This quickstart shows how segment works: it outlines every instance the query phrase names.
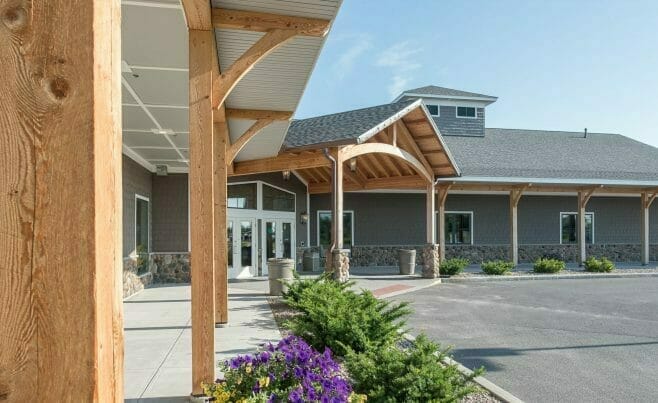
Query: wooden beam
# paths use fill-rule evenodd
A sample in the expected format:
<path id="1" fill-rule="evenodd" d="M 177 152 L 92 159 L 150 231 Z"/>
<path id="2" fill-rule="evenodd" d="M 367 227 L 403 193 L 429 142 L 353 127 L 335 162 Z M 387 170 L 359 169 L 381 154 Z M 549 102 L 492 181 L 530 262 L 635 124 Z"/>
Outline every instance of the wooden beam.
<path id="1" fill-rule="evenodd" d="M 303 17 L 248 11 L 214 8 L 212 11 L 212 23 L 215 28 L 224 29 L 247 30 L 261 32 L 268 32 L 275 29 L 282 29 L 294 31 L 298 35 L 321 37 L 325 36 L 329 29 L 331 21 L 322 19 Z"/>
<path id="2" fill-rule="evenodd" d="M 212 30 L 213 28 L 211 14 L 211 7 L 208 0 L 181 0 L 187 24 L 189 30 Z"/>
<path id="3" fill-rule="evenodd" d="M 284 44 L 296 35 L 296 31 L 287 29 L 274 29 L 266 33 L 226 70 L 217 77 L 213 84 L 214 88 L 213 91 L 219 97 L 213 100 L 213 109 L 218 108 L 226 99 L 232 90 L 245 75 L 260 61 L 276 49 Z"/>
<path id="4" fill-rule="evenodd" d="M 0 68 L 0 225 L 0 401 L 17 402 L 41 401 L 58 402 L 123 402 L 122 244 L 121 239 L 122 206 L 121 95 L 120 51 L 121 47 L 121 7 L 119 1 L 92 0 L 81 2 L 62 0 L 33 0 L 29 2 L 3 2 L 1 11 L 0 52 L 4 55 Z"/>
<path id="5" fill-rule="evenodd" d="M 214 122 L 213 127 L 213 184 L 212 188 L 213 192 L 213 253 L 214 257 L 213 261 L 215 277 L 215 324 L 224 324 L 228 322 L 228 258 L 227 253 L 228 249 L 227 240 L 227 172 L 228 168 L 226 163 L 227 153 L 227 147 L 229 140 L 229 132 L 226 122 Z M 213 115 L 219 112 L 214 110 Z"/>
<path id="6" fill-rule="evenodd" d="M 349 167 L 346 169 L 344 169 L 343 173 L 345 177 L 351 181 L 356 185 L 361 186 L 359 187 L 364 188 L 366 183 L 366 180 L 362 179 L 357 173 L 351 171 Z"/>
<path id="7" fill-rule="evenodd" d="M 579 264 L 582 265 L 585 261 L 587 257 L 586 232 L 586 207 L 593 194 L 595 189 L 589 189 L 585 190 L 578 191 L 578 223 L 577 227 L 578 235 Z"/>
<path id="8" fill-rule="evenodd" d="M 380 154 L 395 157 L 406 162 L 414 168 L 418 174 L 424 177 L 429 182 L 433 182 L 433 175 L 431 171 L 427 171 L 425 166 L 411 154 L 403 149 L 386 144 L 376 143 L 364 143 L 362 144 L 345 146 L 342 150 L 345 159 L 350 159 L 360 155 L 371 154 Z"/>
<path id="9" fill-rule="evenodd" d="M 426 242 L 429 244 L 435 244 L 436 240 L 436 218 L 435 203 L 436 197 L 434 185 L 432 183 L 428 183 L 426 191 Z"/>
<path id="10" fill-rule="evenodd" d="M 394 190 L 410 189 L 421 190 L 426 188 L 427 183 L 426 179 L 418 175 L 412 175 L 414 176 L 366 179 L 364 187 L 349 181 L 344 181 L 343 187 L 345 191 L 372 190 L 385 190 L 389 189 Z M 331 193 L 330 182 L 322 182 L 320 183 L 309 183 L 309 194 L 316 194 Z"/>
<path id="11" fill-rule="evenodd" d="M 277 172 L 285 170 L 294 169 L 298 170 L 310 168 L 325 167 L 331 167 L 331 162 L 320 152 L 316 152 L 311 154 L 304 154 L 296 155 L 284 153 L 276 157 L 267 158 L 255 160 L 234 162 L 233 176 L 273 172 Z"/>
<path id="12" fill-rule="evenodd" d="M 256 109 L 242 109 L 226 108 L 226 114 L 227 118 L 249 120 L 258 120 L 265 119 L 275 121 L 286 121 L 291 119 L 293 112 L 291 111 L 258 110 Z"/>
<path id="13" fill-rule="evenodd" d="M 438 214 L 439 254 L 439 258 L 442 263 L 446 257 L 445 223 L 446 202 L 448 195 L 449 191 L 452 185 L 449 183 L 443 183 L 436 186 L 438 199 Z"/>
<path id="14" fill-rule="evenodd" d="M 332 149 L 332 155 L 335 160 L 332 171 L 333 192 L 332 193 L 332 225 L 333 229 L 332 234 L 332 245 L 338 250 L 343 249 L 343 195 L 343 163 L 346 159 L 344 158 L 343 149 Z"/>
<path id="15" fill-rule="evenodd" d="M 270 119 L 259 119 L 242 134 L 230 147 L 227 152 L 226 159 L 225 163 L 231 165 L 237 156 L 240 151 L 244 148 L 249 141 L 253 138 L 264 128 L 271 124 L 274 121 Z"/>
<path id="16" fill-rule="evenodd" d="M 433 178 L 433 169 L 431 165 L 427 160 L 425 156 L 420 149 L 413 138 L 411 134 L 408 130 L 403 121 L 398 121 L 394 124 L 399 127 L 398 134 L 398 140 L 408 147 L 413 155 L 420 161 L 425 168 L 426 171 L 430 173 Z"/>
<path id="17" fill-rule="evenodd" d="M 645 192 L 641 194 L 641 259 L 643 265 L 648 265 L 650 258 L 650 207 L 657 194 L 651 195 Z"/>
<path id="18" fill-rule="evenodd" d="M 517 190 L 515 189 L 510 191 L 509 201 L 510 215 L 510 260 L 514 265 L 518 265 L 519 261 L 518 251 L 519 247 L 518 236 L 518 204 L 522 195 L 522 190 Z"/>
<path id="19" fill-rule="evenodd" d="M 215 380 L 215 344 L 214 340 L 215 318 L 215 293 L 213 236 L 214 234 L 213 203 L 213 136 L 212 95 L 212 83 L 213 69 L 211 57 L 214 38 L 212 31 L 189 30 L 189 130 L 190 162 L 189 172 L 191 248 L 191 297 L 192 357 L 192 385 L 194 394 L 202 393 L 201 383 Z"/>

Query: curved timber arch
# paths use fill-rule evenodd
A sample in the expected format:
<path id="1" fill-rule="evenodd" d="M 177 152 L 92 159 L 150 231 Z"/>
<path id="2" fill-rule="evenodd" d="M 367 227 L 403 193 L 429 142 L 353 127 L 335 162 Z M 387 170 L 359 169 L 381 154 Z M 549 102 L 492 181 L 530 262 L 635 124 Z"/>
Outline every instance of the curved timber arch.
<path id="1" fill-rule="evenodd" d="M 380 143 L 365 143 L 363 144 L 347 146 L 340 150 L 340 158 L 342 161 L 346 161 L 364 154 L 373 154 L 375 153 L 388 155 L 404 161 L 408 164 L 413 167 L 416 172 L 426 179 L 429 183 L 433 183 L 433 173 L 427 171 L 424 165 L 410 153 L 398 147 L 392 145 Z"/>

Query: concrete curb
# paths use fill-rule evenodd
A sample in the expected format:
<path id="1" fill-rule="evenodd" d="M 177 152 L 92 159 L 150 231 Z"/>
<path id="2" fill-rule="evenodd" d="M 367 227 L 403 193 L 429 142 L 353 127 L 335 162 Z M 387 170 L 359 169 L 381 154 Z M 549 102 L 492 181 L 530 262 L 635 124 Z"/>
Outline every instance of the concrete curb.
<path id="1" fill-rule="evenodd" d="M 504 389 L 485 378 L 480 376 L 473 379 L 476 384 L 486 390 L 492 395 L 503 402 L 510 403 L 524 403 L 523 401 Z M 469 376 L 474 372 L 469 369 L 458 362 L 448 357 L 446 357 L 443 362 L 448 365 L 455 365 L 460 372 L 466 376 Z M 416 338 L 412 335 L 406 333 L 402 336 L 409 341 L 414 342 Z"/>
<path id="2" fill-rule="evenodd" d="M 536 280 L 583 279 L 623 278 L 633 278 L 658 277 L 658 273 L 616 273 L 606 274 L 593 273 L 589 274 L 574 274 L 552 275 L 531 275 L 533 274 L 514 276 L 491 276 L 455 277 L 448 277 L 442 278 L 443 283 L 483 282 L 500 281 L 513 281 Z"/>

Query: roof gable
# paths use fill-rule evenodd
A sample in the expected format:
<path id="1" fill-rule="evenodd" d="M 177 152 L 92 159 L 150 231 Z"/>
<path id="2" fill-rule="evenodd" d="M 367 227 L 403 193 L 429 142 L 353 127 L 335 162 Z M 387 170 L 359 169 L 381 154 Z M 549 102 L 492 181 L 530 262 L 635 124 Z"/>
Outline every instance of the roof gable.
<path id="1" fill-rule="evenodd" d="M 413 95 L 431 97 L 451 99 L 474 99 L 485 100 L 493 103 L 498 98 L 493 96 L 482 94 L 464 91 L 431 85 L 426 86 L 407 90 L 398 96 L 395 101 L 400 99 L 405 96 L 411 96 Z"/>

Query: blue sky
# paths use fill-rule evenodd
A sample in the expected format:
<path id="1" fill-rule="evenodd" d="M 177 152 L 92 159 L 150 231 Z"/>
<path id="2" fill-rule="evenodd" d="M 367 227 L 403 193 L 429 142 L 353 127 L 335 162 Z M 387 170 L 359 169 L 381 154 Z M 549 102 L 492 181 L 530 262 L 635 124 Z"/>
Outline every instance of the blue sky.
<path id="1" fill-rule="evenodd" d="M 487 127 L 580 131 L 620 133 L 658 147 L 658 1 L 652 0 L 544 0 L 488 0 L 449 1 L 439 0 L 345 0 L 296 115 L 303 118 L 390 102 L 402 90 L 431 84 L 496 96 L 499 100 L 487 108 Z"/>

